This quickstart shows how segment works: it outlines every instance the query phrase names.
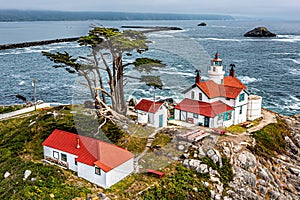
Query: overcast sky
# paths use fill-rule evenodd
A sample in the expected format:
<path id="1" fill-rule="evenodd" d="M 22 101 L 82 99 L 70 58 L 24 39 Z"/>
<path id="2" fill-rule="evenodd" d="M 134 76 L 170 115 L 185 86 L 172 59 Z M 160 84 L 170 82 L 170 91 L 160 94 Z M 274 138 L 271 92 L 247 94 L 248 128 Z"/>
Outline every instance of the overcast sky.
<path id="1" fill-rule="evenodd" d="M 274 17 L 288 19 L 300 20 L 300 0 L 201 0 L 125 0 L 0 0 L 1 5 L 0 9 L 21 9 L 44 10 L 82 11 L 120 11 L 129 12 L 174 13 L 201 14 L 224 14 L 239 15 L 263 18 L 264 17 Z"/>

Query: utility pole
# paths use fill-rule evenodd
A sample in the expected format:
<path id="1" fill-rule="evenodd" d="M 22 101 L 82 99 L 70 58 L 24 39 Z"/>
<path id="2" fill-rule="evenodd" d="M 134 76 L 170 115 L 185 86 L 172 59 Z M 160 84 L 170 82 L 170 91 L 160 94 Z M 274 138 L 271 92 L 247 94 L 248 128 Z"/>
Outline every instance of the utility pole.
<path id="1" fill-rule="evenodd" d="M 35 112 L 36 110 L 36 81 L 33 77 L 32 81 L 32 85 L 34 88 L 34 100 Z"/>

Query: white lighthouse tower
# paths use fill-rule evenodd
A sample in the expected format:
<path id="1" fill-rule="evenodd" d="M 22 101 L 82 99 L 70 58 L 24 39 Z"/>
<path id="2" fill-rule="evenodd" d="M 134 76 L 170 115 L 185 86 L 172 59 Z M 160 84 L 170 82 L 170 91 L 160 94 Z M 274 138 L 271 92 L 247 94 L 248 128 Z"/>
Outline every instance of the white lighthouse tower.
<path id="1" fill-rule="evenodd" d="M 211 65 L 209 71 L 208 69 L 208 73 L 209 79 L 214 81 L 215 83 L 219 84 L 223 84 L 223 82 L 225 71 L 223 70 L 222 61 L 223 60 L 218 57 L 218 51 L 215 55 L 215 58 L 211 60 Z"/>

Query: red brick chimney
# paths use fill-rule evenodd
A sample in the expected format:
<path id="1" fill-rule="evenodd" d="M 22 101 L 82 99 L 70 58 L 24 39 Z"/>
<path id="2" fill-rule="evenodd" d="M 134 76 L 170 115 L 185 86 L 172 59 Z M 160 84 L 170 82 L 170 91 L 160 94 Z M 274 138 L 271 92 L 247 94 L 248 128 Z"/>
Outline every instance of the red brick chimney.
<path id="1" fill-rule="evenodd" d="M 194 71 L 197 73 L 195 83 L 199 85 L 201 81 L 200 72 L 202 71 L 199 70 Z"/>

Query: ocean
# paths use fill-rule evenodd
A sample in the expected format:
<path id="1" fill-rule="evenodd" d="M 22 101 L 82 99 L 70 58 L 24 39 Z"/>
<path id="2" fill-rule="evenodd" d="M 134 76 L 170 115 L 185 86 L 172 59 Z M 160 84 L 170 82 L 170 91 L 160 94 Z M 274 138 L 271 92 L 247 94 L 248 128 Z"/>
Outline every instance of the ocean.
<path id="1" fill-rule="evenodd" d="M 86 35 L 92 24 L 118 28 L 125 25 L 174 26 L 181 27 L 183 31 L 170 31 L 154 32 L 146 34 L 151 43 L 148 51 L 141 55 L 135 53 L 131 56 L 124 55 L 124 63 L 132 62 L 137 57 L 148 57 L 162 60 L 166 67 L 152 72 L 153 75 L 159 75 L 164 83 L 163 90 L 153 90 L 137 80 L 126 79 L 126 98 L 151 98 L 155 95 L 159 98 L 173 98 L 176 102 L 183 98 L 182 92 L 193 84 L 195 79 L 195 70 L 200 68 L 202 80 L 207 79 L 207 71 L 211 59 L 217 51 L 223 60 L 223 65 L 228 75 L 230 64 L 236 64 L 236 76 L 247 86 L 250 93 L 259 95 L 263 97 L 263 107 L 285 115 L 292 115 L 300 112 L 300 22 L 249 20 L 222 20 L 216 21 L 206 20 L 207 26 L 203 27 L 196 26 L 200 21 L 191 20 L 171 21 L 64 21 L 42 22 L 0 22 L 0 44 L 14 43 L 72 37 Z M 32 79 L 36 79 L 37 87 L 37 98 L 47 102 L 70 103 L 81 103 L 89 98 L 89 94 L 82 84 L 83 80 L 75 74 L 70 74 L 61 68 L 52 68 L 52 63 L 42 56 L 41 51 L 67 51 L 75 57 L 88 55 L 91 51 L 86 47 L 82 47 L 74 42 L 70 42 L 16 49 L 0 50 L 0 105 L 23 103 L 14 96 L 19 93 L 32 101 L 33 97 Z M 244 33 L 258 26 L 264 26 L 279 36 L 275 38 L 249 38 L 243 37 Z M 129 67 L 125 73 L 135 76 L 143 75 Z"/>

